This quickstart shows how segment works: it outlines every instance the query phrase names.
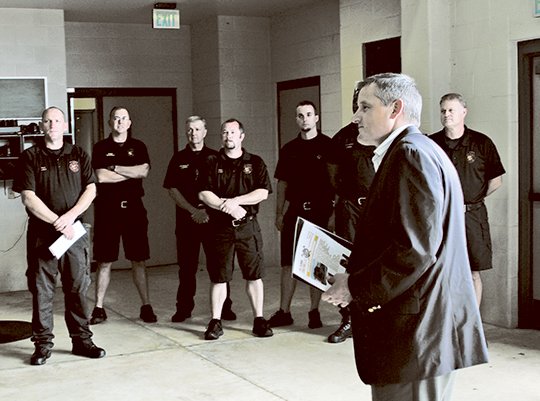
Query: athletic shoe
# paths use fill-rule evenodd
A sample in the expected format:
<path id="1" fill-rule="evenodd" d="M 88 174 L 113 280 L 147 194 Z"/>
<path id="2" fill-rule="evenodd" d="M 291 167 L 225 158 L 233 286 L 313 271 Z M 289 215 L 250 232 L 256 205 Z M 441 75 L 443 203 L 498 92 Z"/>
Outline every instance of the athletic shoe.
<path id="1" fill-rule="evenodd" d="M 271 328 L 272 327 L 279 327 L 292 325 L 294 321 L 292 317 L 290 312 L 285 313 L 282 309 L 279 309 L 278 311 L 273 314 L 270 318 L 268 322 Z"/>
<path id="2" fill-rule="evenodd" d="M 260 337 L 269 337 L 273 336 L 273 332 L 269 325 L 268 321 L 262 317 L 258 317 L 254 319 L 254 320 L 252 332 L 255 336 Z"/>
<path id="3" fill-rule="evenodd" d="M 312 329 L 323 327 L 323 326 L 318 309 L 312 309 L 308 314 L 309 320 L 308 327 Z"/>
<path id="4" fill-rule="evenodd" d="M 221 320 L 217 319 L 211 319 L 209 323 L 206 331 L 204 335 L 205 340 L 214 340 L 218 339 L 222 334 L 223 336 L 223 331 L 222 327 Z"/>
<path id="5" fill-rule="evenodd" d="M 104 308 L 96 307 L 93 310 L 91 318 L 89 322 L 89 324 L 93 325 L 98 324 L 107 320 L 107 316 L 106 312 Z"/>
<path id="6" fill-rule="evenodd" d="M 147 305 L 142 305 L 140 309 L 140 317 L 144 322 L 149 323 L 153 323 L 157 322 L 157 317 L 154 313 L 151 305 L 149 304 L 145 304 Z"/>

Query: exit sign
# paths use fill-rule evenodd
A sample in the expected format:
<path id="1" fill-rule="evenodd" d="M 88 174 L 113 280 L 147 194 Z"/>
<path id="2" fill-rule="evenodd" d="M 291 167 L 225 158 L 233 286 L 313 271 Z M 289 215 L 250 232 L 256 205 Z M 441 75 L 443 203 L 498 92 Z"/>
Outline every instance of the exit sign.
<path id="1" fill-rule="evenodd" d="M 180 15 L 179 10 L 173 9 L 153 9 L 153 28 L 158 29 L 180 29 Z"/>
<path id="2" fill-rule="evenodd" d="M 540 17 L 540 0 L 533 0 L 534 2 L 534 16 L 536 17 Z"/>

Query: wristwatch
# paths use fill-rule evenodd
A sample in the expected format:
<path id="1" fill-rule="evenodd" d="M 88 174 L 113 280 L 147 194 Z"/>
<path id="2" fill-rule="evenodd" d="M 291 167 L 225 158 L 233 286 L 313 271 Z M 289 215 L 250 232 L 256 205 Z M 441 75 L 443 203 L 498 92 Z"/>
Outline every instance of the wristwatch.
<path id="1" fill-rule="evenodd" d="M 107 167 L 107 169 L 114 172 L 116 168 L 116 165 L 111 165 Z"/>

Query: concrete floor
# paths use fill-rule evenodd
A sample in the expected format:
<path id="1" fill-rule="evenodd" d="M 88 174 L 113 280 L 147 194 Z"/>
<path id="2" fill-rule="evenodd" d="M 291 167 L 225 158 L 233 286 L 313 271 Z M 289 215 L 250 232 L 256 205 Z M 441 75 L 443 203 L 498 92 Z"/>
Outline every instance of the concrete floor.
<path id="1" fill-rule="evenodd" d="M 70 342 L 63 318 L 61 288 L 57 292 L 55 312 L 55 345 L 52 356 L 44 366 L 31 366 L 28 361 L 34 347 L 28 339 L 0 345 L 0 400 L 40 401 L 87 400 L 161 400 L 301 401 L 332 400 L 362 401 L 371 399 L 369 386 L 364 385 L 356 375 L 351 339 L 339 345 L 326 343 L 326 338 L 339 323 L 339 315 L 333 306 L 325 304 L 320 307 L 324 328 L 313 330 L 307 328 L 308 292 L 304 285 L 298 286 L 293 309 L 294 326 L 275 329 L 272 338 L 256 338 L 251 335 L 252 316 L 240 274 L 236 273 L 232 286 L 233 308 L 239 316 L 236 322 L 224 322 L 225 334 L 216 341 L 203 341 L 203 333 L 209 318 L 207 274 L 202 270 L 199 274 L 197 304 L 193 318 L 183 323 L 169 322 L 174 309 L 177 280 L 176 266 L 149 268 L 152 304 L 159 320 L 154 324 L 146 324 L 138 318 L 140 304 L 129 271 L 114 271 L 106 302 L 109 321 L 92 327 L 96 344 L 106 349 L 107 357 L 97 360 L 90 360 L 72 355 Z M 454 396 L 455 401 L 536 401 L 540 400 L 540 331 L 503 329 L 487 325 L 486 330 L 490 352 L 491 363 L 458 371 Z M 29 292 L 0 293 L 0 319 L 5 320 L 31 320 L 31 301 Z M 268 269 L 265 281 L 265 313 L 267 318 L 279 306 L 279 268 Z M 93 287 L 88 294 L 93 299 Z"/>

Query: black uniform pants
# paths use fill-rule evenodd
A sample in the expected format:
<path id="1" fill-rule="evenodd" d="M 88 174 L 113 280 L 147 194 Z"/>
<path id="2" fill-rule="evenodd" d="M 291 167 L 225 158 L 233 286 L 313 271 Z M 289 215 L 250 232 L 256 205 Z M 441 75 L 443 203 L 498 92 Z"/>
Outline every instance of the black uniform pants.
<path id="1" fill-rule="evenodd" d="M 54 338 L 53 331 L 53 303 L 56 286 L 56 277 L 60 274 L 64 296 L 65 312 L 65 320 L 72 343 L 89 341 L 92 336 L 86 313 L 86 293 L 91 281 L 89 253 L 88 234 L 86 234 L 73 244 L 58 261 L 50 252 L 47 247 L 52 243 L 50 232 L 43 236 L 39 229 L 29 225 L 27 239 L 27 254 L 28 268 L 27 273 L 28 287 L 32 295 L 33 310 L 32 315 L 32 340 L 36 346 L 52 347 Z"/>
<path id="2" fill-rule="evenodd" d="M 203 224 L 198 224 L 194 222 L 189 214 L 182 212 L 177 215 L 176 226 L 176 230 L 177 262 L 179 266 L 178 276 L 179 280 L 179 284 L 176 297 L 176 310 L 191 313 L 194 308 L 194 299 L 196 292 L 196 275 L 198 270 L 200 250 L 202 244 L 205 255 L 209 255 L 208 245 L 207 241 L 204 241 L 204 236 L 208 234 L 209 226 L 207 223 Z M 230 299 L 230 292 L 229 285 L 227 285 L 227 297 L 225 304 L 229 309 L 232 302 Z"/>

